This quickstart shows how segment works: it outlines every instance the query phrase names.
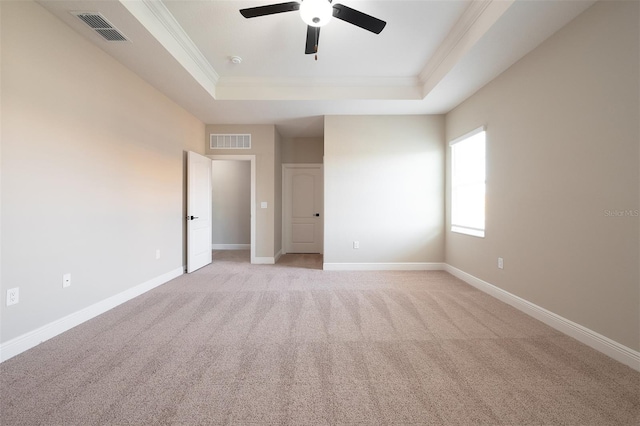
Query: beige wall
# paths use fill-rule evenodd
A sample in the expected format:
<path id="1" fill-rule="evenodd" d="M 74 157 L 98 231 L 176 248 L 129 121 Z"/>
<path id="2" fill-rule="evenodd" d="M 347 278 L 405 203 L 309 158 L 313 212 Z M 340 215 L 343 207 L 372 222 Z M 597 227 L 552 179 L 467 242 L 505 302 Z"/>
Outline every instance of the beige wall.
<path id="1" fill-rule="evenodd" d="M 238 161 L 214 160 L 212 171 L 212 188 L 213 196 L 212 217 L 212 244 L 217 245 L 240 244 L 249 245 L 251 241 L 251 166 L 250 161 Z"/>
<path id="2" fill-rule="evenodd" d="M 324 147 L 324 138 L 320 137 L 321 138 L 303 138 L 283 139 L 282 144 L 282 163 L 315 163 L 319 164 L 323 163 Z"/>
<path id="3" fill-rule="evenodd" d="M 202 152 L 203 124 L 33 2 L 0 2 L 1 12 L 2 163 L 1 168 L 2 223 L 1 308 L 1 341 L 5 342 L 164 274 L 183 268 L 184 204 L 184 150 Z M 20 288 L 20 303 L 5 307 L 6 289 Z M 72 287 L 62 289 L 62 275 L 72 273 Z M 155 252 L 159 249 L 162 256 L 156 261 Z"/>
<path id="4" fill-rule="evenodd" d="M 275 235 L 276 209 L 276 179 L 275 175 L 276 151 L 276 137 L 277 133 L 274 125 L 212 125 L 208 124 L 205 131 L 206 154 L 211 155 L 256 155 L 256 243 L 255 252 L 257 258 L 273 258 L 276 253 L 274 249 L 276 245 Z M 237 149 L 213 150 L 209 148 L 209 138 L 211 133 L 220 134 L 252 134 L 252 149 Z M 261 202 L 267 202 L 267 209 L 261 209 Z"/>
<path id="5" fill-rule="evenodd" d="M 275 128 L 274 130 L 274 138 L 275 142 L 274 149 L 274 177 L 275 179 L 274 186 L 274 256 L 279 257 L 282 250 L 282 138 Z"/>
<path id="6" fill-rule="evenodd" d="M 444 258 L 444 116 L 326 116 L 325 121 L 324 153 L 325 226 L 324 263 L 419 263 L 442 262 Z M 360 241 L 360 249 L 354 250 L 352 245 L 355 240 Z"/>
<path id="7" fill-rule="evenodd" d="M 447 139 L 451 140 L 483 124 L 487 125 L 487 183 L 486 238 L 482 239 L 447 232 L 446 259 L 449 264 L 636 350 L 640 349 L 639 244 L 639 110 L 639 2 L 598 2 L 495 80 L 447 115 Z M 498 256 L 504 257 L 504 270 L 496 269 Z"/>

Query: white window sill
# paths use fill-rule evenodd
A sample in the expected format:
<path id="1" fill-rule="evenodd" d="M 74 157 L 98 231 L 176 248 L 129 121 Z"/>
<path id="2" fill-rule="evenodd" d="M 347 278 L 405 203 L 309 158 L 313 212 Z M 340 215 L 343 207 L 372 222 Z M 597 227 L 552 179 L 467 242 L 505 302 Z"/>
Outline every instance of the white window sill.
<path id="1" fill-rule="evenodd" d="M 477 237 L 484 238 L 485 234 L 485 231 L 483 230 L 476 229 L 463 227 L 459 226 L 452 226 L 450 231 L 457 233 L 464 234 Z"/>

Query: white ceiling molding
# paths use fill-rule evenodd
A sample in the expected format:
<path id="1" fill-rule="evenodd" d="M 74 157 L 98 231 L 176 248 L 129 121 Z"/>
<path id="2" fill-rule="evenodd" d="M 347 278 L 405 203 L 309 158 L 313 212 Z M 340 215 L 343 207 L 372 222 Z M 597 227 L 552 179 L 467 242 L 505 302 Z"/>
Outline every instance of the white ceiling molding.
<path id="1" fill-rule="evenodd" d="M 222 77 L 217 86 L 218 99 L 233 100 L 371 100 L 377 99 L 382 100 L 396 99 L 403 100 L 422 100 L 421 82 L 416 78 L 313 78 L 280 78 Z"/>
<path id="2" fill-rule="evenodd" d="M 421 84 L 420 80 L 416 77 L 317 77 L 313 78 L 293 77 L 264 78 L 254 77 L 221 77 L 218 83 L 218 87 L 229 87 L 246 86 L 251 87 L 270 86 L 287 87 L 285 86 L 298 87 L 306 86 L 319 87 L 335 86 L 354 87 L 369 87 L 378 86 L 401 87 L 408 87 L 417 86 Z"/>
<path id="3" fill-rule="evenodd" d="M 516 0 L 478 0 L 471 3 L 464 12 L 418 77 L 423 84 L 422 97 L 426 97 L 447 74 L 473 47 L 514 3 Z"/>
<path id="4" fill-rule="evenodd" d="M 216 100 L 216 88 L 219 78 L 218 74 L 166 7 L 160 0 L 120 0 L 120 2 L 167 50 L 194 78 L 212 97 Z"/>
<path id="5" fill-rule="evenodd" d="M 422 91 L 420 87 L 383 87 L 379 86 L 369 87 L 338 87 L 334 86 L 320 87 L 267 86 L 253 87 L 242 86 L 240 87 L 217 87 L 219 99 L 230 100 L 270 100 L 274 101 L 291 100 L 385 100 L 420 100 Z"/>

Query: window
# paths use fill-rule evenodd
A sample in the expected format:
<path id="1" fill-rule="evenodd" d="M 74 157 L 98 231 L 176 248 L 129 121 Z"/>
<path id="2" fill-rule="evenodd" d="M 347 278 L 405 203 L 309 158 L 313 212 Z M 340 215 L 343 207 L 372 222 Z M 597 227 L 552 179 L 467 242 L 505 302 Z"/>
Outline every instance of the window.
<path id="1" fill-rule="evenodd" d="M 451 142 L 452 178 L 451 231 L 480 237 L 484 237 L 485 231 L 485 130 L 483 126 Z"/>

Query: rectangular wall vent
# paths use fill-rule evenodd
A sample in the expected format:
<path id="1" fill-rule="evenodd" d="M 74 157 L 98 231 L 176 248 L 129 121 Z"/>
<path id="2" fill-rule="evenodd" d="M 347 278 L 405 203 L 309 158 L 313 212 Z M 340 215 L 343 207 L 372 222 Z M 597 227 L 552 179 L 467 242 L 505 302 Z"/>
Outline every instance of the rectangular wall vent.
<path id="1" fill-rule="evenodd" d="M 116 28 L 106 20 L 103 16 L 98 13 L 88 12 L 72 12 L 72 14 L 76 16 L 96 32 L 107 41 L 128 41 L 128 39 Z"/>
<path id="2" fill-rule="evenodd" d="M 251 149 L 251 134 L 210 134 L 210 149 Z"/>

